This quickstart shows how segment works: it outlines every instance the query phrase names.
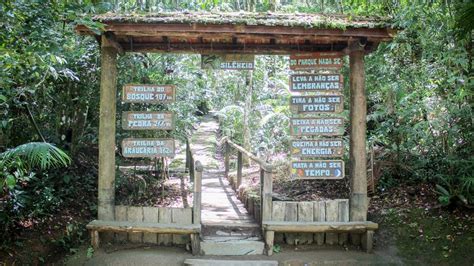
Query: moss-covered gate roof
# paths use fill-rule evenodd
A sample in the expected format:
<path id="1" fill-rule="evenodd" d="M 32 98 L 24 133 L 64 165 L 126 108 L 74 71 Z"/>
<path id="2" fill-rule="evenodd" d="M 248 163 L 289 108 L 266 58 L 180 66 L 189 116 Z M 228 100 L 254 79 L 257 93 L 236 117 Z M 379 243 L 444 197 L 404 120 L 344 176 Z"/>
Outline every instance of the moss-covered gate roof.
<path id="1" fill-rule="evenodd" d="M 295 52 L 318 51 L 340 51 L 347 47 L 348 43 L 359 40 L 365 45 L 367 51 L 372 51 L 381 41 L 390 41 L 395 31 L 388 19 L 375 17 L 357 17 L 344 15 L 324 14 L 306 14 L 296 13 L 290 14 L 276 13 L 222 12 L 218 13 L 204 12 L 163 12 L 138 14 L 139 13 L 122 14 L 108 13 L 96 16 L 94 20 L 106 24 L 105 32 L 126 51 L 190 52 L 202 53 L 207 52 L 231 52 L 263 54 L 286 54 Z M 76 30 L 81 34 L 96 35 L 93 31 L 84 25 L 79 25 Z"/>

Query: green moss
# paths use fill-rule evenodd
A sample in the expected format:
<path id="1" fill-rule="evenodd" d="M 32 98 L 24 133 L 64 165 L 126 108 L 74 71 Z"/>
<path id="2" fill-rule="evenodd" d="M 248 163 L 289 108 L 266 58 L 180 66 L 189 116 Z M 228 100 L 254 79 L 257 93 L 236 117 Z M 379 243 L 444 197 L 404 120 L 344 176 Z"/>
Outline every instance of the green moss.
<path id="1" fill-rule="evenodd" d="M 341 15 L 317 14 L 306 14 L 260 13 L 238 12 L 223 13 L 201 12 L 189 12 L 185 13 L 177 12 L 164 12 L 162 13 L 128 13 L 124 14 L 108 13 L 96 16 L 94 20 L 106 23 L 123 23 L 127 22 L 142 23 L 154 23 L 169 24 L 173 23 L 186 24 L 223 25 L 221 24 L 240 25 L 281 26 L 312 28 L 343 29 L 350 28 L 384 28 L 391 27 L 389 19 L 377 17 L 360 17 Z"/>

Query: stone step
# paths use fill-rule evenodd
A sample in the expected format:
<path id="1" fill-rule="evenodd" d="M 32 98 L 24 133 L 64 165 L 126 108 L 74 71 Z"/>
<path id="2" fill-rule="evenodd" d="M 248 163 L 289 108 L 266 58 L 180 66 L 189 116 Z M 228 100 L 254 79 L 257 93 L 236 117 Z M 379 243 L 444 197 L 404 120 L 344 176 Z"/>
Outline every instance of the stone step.
<path id="1" fill-rule="evenodd" d="M 259 225 L 255 223 L 247 222 L 249 223 L 203 223 L 202 228 L 201 235 L 206 236 L 226 236 L 231 237 L 231 236 L 254 237 L 261 237 L 261 229 Z"/>
<path id="2" fill-rule="evenodd" d="M 278 266 L 278 261 L 260 260 L 221 260 L 199 259 L 187 259 L 184 261 L 184 265 L 195 266 L 219 266 L 223 265 L 230 266 Z"/>
<path id="3" fill-rule="evenodd" d="M 201 251 L 203 255 L 229 255 L 233 256 L 252 255 L 262 255 L 264 252 L 264 243 L 263 241 L 244 239 L 238 239 L 226 237 L 212 237 L 214 238 L 203 239 L 200 244 L 201 244 Z"/>

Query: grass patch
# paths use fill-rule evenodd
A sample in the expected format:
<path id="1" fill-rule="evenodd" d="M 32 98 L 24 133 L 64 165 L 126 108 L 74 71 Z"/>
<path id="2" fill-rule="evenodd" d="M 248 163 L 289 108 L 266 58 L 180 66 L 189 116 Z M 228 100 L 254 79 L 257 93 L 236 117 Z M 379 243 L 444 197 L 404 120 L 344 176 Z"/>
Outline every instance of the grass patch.
<path id="1" fill-rule="evenodd" d="M 441 210 L 427 210 L 420 208 L 413 208 L 406 210 L 400 210 L 390 209 L 388 213 L 384 216 L 383 226 L 388 226 L 394 235 L 399 254 L 405 261 L 404 262 L 411 265 L 419 263 L 433 265 L 473 265 L 474 261 L 474 223 L 471 214 L 461 213 L 455 214 Z"/>

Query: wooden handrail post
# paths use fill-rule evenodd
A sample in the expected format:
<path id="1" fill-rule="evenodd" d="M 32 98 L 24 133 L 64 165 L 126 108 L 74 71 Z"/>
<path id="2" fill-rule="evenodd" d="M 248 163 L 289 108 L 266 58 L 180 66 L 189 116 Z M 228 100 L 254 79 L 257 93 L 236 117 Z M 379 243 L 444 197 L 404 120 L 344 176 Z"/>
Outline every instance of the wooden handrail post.
<path id="1" fill-rule="evenodd" d="M 198 160 L 195 165 L 195 167 L 196 173 L 195 171 L 194 186 L 193 207 L 193 223 L 196 224 L 200 224 L 201 222 L 201 199 L 202 177 L 203 167 L 202 165 Z"/>
<path id="2" fill-rule="evenodd" d="M 229 169 L 229 162 L 230 150 L 230 146 L 226 139 L 225 145 L 224 157 L 224 161 L 225 171 L 224 175 L 226 179 L 228 179 Z"/>
<path id="3" fill-rule="evenodd" d="M 268 168 L 263 170 L 263 182 L 261 186 L 262 186 L 262 200 L 261 204 L 262 216 L 262 222 L 265 221 L 270 221 L 271 219 L 272 207 L 272 194 L 273 186 L 272 173 L 272 169 L 271 165 L 266 167 Z"/>
<path id="4" fill-rule="evenodd" d="M 195 178 L 195 164 L 194 159 L 191 152 L 190 153 L 190 166 L 189 170 L 190 174 L 190 181 L 193 182 L 194 182 Z"/>
<path id="5" fill-rule="evenodd" d="M 191 159 L 190 152 L 191 154 L 190 148 L 189 141 L 186 137 L 186 152 L 185 156 L 186 154 L 185 161 L 185 170 L 191 171 L 190 170 L 191 163 Z"/>
<path id="6" fill-rule="evenodd" d="M 243 163 L 242 152 L 240 151 L 238 151 L 237 158 L 237 180 L 236 189 L 237 189 L 241 186 L 242 182 L 242 171 Z"/>

